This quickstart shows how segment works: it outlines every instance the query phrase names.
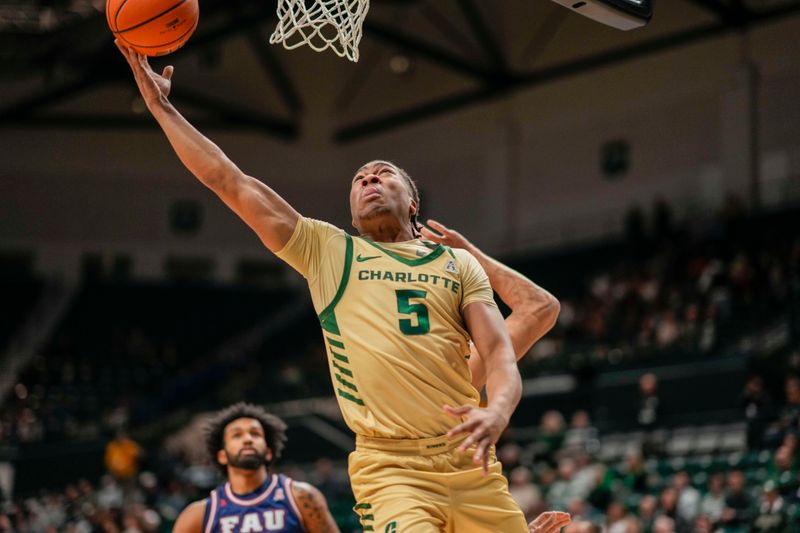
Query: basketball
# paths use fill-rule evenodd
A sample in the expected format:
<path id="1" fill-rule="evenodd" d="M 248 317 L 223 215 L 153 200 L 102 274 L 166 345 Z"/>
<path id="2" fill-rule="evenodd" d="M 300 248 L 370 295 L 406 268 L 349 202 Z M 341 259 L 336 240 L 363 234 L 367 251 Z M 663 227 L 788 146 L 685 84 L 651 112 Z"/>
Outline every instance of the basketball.
<path id="1" fill-rule="evenodd" d="M 177 50 L 190 38 L 197 26 L 199 15 L 198 0 L 106 0 L 106 16 L 108 24 L 114 35 L 126 46 L 148 56 L 158 56 L 168 54 Z"/>

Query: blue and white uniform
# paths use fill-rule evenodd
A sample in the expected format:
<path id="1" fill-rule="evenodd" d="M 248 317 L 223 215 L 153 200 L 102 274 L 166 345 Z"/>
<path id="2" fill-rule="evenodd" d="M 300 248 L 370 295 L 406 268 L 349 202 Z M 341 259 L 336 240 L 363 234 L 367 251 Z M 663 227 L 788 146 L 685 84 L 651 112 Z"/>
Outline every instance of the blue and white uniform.
<path id="1" fill-rule="evenodd" d="M 240 495 L 234 493 L 229 482 L 215 488 L 206 500 L 206 507 L 203 523 L 203 533 L 264 533 L 268 532 L 291 533 L 300 533 L 305 532 L 299 510 L 293 496 L 292 489 L 293 480 L 281 474 L 271 474 L 260 488 L 248 494 Z"/>

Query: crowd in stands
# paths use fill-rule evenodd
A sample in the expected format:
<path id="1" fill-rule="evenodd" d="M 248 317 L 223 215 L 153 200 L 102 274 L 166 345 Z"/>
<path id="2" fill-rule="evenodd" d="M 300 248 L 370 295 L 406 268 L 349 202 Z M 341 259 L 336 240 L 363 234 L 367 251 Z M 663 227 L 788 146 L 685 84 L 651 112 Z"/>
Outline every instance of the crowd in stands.
<path id="1" fill-rule="evenodd" d="M 785 311 L 800 290 L 800 217 L 795 213 L 759 218 L 746 217 L 736 197 L 730 197 L 718 215 L 678 225 L 673 223 L 669 206 L 662 201 L 656 203 L 649 232 L 640 209 L 634 209 L 628 217 L 626 247 L 606 266 L 588 275 L 578 289 L 558 292 L 561 310 L 557 325 L 551 333 L 534 347 L 529 363 L 531 371 L 552 359 L 563 368 L 572 352 L 587 352 L 593 361 L 613 363 L 659 350 L 675 349 L 702 354 L 711 354 L 731 332 L 737 333 L 759 325 Z"/>

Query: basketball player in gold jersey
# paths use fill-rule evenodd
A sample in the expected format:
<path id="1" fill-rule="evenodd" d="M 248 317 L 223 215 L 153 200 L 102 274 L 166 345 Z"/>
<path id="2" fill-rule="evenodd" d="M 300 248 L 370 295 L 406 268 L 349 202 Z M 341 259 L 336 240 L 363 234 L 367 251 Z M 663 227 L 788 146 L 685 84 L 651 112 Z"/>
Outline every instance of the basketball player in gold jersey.
<path id="1" fill-rule="evenodd" d="M 187 122 L 168 101 L 173 69 L 168 66 L 160 76 L 151 69 L 145 57 L 122 47 L 145 102 L 184 165 L 252 228 L 266 247 L 301 273 L 307 280 L 323 331 L 334 388 L 346 423 L 356 434 L 356 450 L 350 456 L 350 476 L 364 530 L 404 533 L 463 532 L 520 533 L 529 531 L 521 512 L 512 499 L 492 449 L 519 401 L 522 386 L 511 343 L 484 271 L 469 252 L 421 240 L 416 221 L 420 201 L 416 186 L 402 169 L 386 161 L 373 161 L 359 168 L 350 184 L 350 201 L 353 224 L 361 236 L 355 238 L 334 226 L 300 216 L 285 200 L 260 181 L 243 173 L 219 148 Z M 480 408 L 468 365 L 470 339 L 480 354 L 486 377 L 487 406 Z"/>

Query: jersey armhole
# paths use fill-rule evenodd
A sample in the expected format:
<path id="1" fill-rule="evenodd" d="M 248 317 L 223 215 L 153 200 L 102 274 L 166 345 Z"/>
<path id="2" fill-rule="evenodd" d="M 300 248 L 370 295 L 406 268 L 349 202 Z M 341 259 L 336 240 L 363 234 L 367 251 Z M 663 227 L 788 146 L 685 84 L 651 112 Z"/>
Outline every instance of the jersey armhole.
<path id="1" fill-rule="evenodd" d="M 202 525 L 202 531 L 205 533 L 211 533 L 215 519 L 218 505 L 218 498 L 216 489 L 210 493 L 209 498 L 206 498 L 206 505 Z"/>
<path id="2" fill-rule="evenodd" d="M 284 484 L 284 489 L 291 507 L 296 515 L 302 527 L 303 531 L 307 531 L 304 517 L 301 513 L 297 504 L 295 498 L 293 491 L 293 479 L 286 477 Z"/>
<path id="3" fill-rule="evenodd" d="M 334 311 L 336 306 L 342 297 L 349 280 L 353 253 L 353 243 L 352 236 L 345 233 L 346 240 L 346 244 L 343 273 L 339 285 L 338 289 L 333 299 L 323 311 L 318 316 L 321 326 L 324 330 L 336 335 L 340 335 L 340 332 Z"/>

